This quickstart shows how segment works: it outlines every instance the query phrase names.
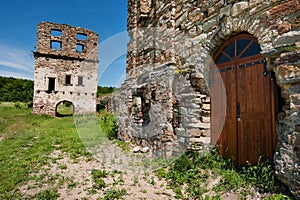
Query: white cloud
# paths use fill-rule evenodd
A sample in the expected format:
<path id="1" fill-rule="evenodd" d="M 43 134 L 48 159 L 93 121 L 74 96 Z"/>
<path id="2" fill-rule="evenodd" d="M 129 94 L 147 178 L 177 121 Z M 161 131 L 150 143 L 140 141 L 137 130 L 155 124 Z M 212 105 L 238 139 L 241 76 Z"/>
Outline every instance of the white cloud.
<path id="1" fill-rule="evenodd" d="M 10 69 L 10 71 L 15 72 L 20 71 L 26 73 L 31 72 L 33 75 L 34 67 L 34 60 L 32 55 L 31 57 L 31 53 L 29 50 L 25 50 L 10 46 L 8 46 L 0 44 L 0 53 L 1 51 L 0 58 L 0 66 L 2 66 Z M 1 76 L 3 74 L 1 73 L 0 73 Z"/>

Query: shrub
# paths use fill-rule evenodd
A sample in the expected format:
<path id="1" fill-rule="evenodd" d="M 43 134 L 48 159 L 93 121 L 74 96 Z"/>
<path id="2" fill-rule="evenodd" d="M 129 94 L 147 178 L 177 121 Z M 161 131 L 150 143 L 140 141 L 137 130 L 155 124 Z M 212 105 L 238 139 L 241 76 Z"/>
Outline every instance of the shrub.
<path id="1" fill-rule="evenodd" d="M 118 127 L 117 120 L 114 115 L 108 112 L 103 111 L 99 113 L 100 117 L 100 124 L 102 129 L 108 138 L 110 140 L 117 139 L 118 129 Z"/>

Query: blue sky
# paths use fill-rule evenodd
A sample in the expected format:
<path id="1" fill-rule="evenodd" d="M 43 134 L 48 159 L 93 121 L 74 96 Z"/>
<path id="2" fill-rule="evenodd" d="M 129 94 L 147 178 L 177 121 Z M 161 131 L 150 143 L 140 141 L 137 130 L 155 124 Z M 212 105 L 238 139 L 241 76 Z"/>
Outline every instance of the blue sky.
<path id="1" fill-rule="evenodd" d="M 47 21 L 58 23 L 64 23 L 75 26 L 87 28 L 99 34 L 99 85 L 106 86 L 117 86 L 125 76 L 125 68 L 126 46 L 129 39 L 126 32 L 127 8 L 127 0 L 53 0 L 49 1 L 39 0 L 0 0 L 0 25 L 1 29 L 0 34 L 0 76 L 14 77 L 18 78 L 33 79 L 34 65 L 34 59 L 32 53 L 36 44 L 36 38 L 37 26 L 40 22 Z"/>

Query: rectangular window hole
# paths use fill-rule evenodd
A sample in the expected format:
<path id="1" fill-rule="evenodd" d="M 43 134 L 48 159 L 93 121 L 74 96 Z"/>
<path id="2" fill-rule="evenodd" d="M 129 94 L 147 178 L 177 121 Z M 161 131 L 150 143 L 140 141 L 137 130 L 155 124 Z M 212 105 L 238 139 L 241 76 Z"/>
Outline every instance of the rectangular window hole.
<path id="1" fill-rule="evenodd" d="M 84 45 L 80 44 L 76 44 L 76 52 L 78 52 L 82 53 L 84 49 Z"/>
<path id="2" fill-rule="evenodd" d="M 71 85 L 71 75 L 66 75 L 65 78 L 65 84 L 67 85 Z"/>
<path id="3" fill-rule="evenodd" d="M 82 76 L 78 76 L 78 86 L 83 86 L 83 77 Z"/>
<path id="4" fill-rule="evenodd" d="M 81 33 L 77 33 L 77 38 L 76 36 L 77 40 L 87 40 L 87 34 Z"/>
<path id="5" fill-rule="evenodd" d="M 62 46 L 62 43 L 59 41 L 51 41 L 50 48 L 56 50 L 61 50 Z"/>
<path id="6" fill-rule="evenodd" d="M 51 29 L 51 36 L 62 36 L 62 31 L 58 29 Z"/>
<path id="7" fill-rule="evenodd" d="M 47 93 L 51 93 L 51 92 L 55 91 L 55 78 L 50 78 L 49 76 L 48 81 L 48 89 Z"/>

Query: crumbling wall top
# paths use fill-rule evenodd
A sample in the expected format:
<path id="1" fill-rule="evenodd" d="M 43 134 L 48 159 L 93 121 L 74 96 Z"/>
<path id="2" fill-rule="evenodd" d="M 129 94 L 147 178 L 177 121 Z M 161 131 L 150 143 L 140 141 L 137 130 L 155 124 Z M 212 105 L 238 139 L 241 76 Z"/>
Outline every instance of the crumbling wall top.
<path id="1" fill-rule="evenodd" d="M 43 22 L 38 25 L 37 40 L 36 50 L 35 55 L 50 56 L 56 56 L 71 58 L 76 58 L 84 60 L 89 60 L 98 61 L 98 34 L 89 30 L 84 28 L 71 26 L 66 24 L 57 24 L 49 22 Z"/>

